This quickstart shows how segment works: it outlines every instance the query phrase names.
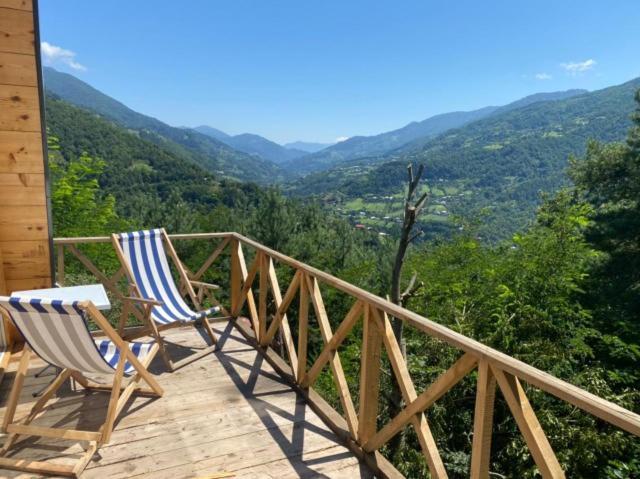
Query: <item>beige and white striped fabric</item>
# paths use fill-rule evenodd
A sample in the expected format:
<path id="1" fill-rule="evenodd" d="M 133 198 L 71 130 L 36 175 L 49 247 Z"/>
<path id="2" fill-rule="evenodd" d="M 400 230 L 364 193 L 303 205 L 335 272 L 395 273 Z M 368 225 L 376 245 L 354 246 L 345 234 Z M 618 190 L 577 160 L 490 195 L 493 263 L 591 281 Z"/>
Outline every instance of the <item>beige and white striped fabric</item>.
<path id="1" fill-rule="evenodd" d="M 24 297 L 0 297 L 0 306 L 7 310 L 12 320 L 34 352 L 47 362 L 55 366 L 90 373 L 113 373 L 120 359 L 120 350 L 109 340 L 94 340 L 88 329 L 84 311 L 80 309 L 77 302 L 28 298 Z M 130 350 L 141 360 L 147 355 L 153 344 L 154 343 L 129 343 Z M 125 374 L 132 374 L 136 371 L 128 361 L 125 366 Z"/>

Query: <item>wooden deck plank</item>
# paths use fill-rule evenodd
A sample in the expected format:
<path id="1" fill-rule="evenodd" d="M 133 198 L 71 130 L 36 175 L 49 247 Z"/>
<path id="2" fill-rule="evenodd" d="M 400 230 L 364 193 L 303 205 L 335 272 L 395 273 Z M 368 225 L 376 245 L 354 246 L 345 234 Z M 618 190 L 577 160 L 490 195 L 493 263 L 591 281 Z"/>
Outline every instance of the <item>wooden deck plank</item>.
<path id="1" fill-rule="evenodd" d="M 82 477 L 115 479 L 129 477 L 169 479 L 201 477 L 223 471 L 230 471 L 243 478 L 264 477 L 292 478 L 297 477 L 373 477 L 351 452 L 339 443 L 338 439 L 305 402 L 230 325 L 215 325 L 222 342 L 222 349 L 173 373 L 165 372 L 161 361 L 156 360 L 151 367 L 165 391 L 164 397 L 159 399 L 137 398 L 131 400 L 122 417 L 116 424 L 110 443 L 102 447 L 97 458 L 89 464 Z M 40 425 L 69 427 L 82 425 L 83 429 L 93 430 L 103 420 L 109 395 L 75 393 L 67 389 L 36 422 Z M 65 454 L 82 452 L 73 442 L 62 443 L 43 439 L 18 452 L 17 457 L 39 460 L 55 460 L 62 464 L 69 462 Z M 172 353 L 178 356 L 191 353 L 202 346 L 202 339 L 191 327 L 171 330 L 167 335 Z M 33 377 L 42 365 L 35 363 L 30 369 L 16 417 L 26 414 L 34 401 L 30 394 L 49 382 L 53 376 Z M 11 372 L 0 388 L 0 415 L 2 414 L 11 383 Z M 0 476 L 13 478 L 38 477 L 1 469 Z"/>

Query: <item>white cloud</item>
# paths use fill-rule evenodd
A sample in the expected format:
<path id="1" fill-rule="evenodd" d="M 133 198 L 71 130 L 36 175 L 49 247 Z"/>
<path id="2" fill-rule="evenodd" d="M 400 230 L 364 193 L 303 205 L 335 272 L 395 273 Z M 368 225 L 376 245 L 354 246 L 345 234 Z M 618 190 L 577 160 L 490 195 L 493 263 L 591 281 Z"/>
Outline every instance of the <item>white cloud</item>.
<path id="1" fill-rule="evenodd" d="M 538 80 L 551 80 L 553 76 L 547 73 L 543 72 L 541 73 L 537 73 L 534 77 Z"/>
<path id="2" fill-rule="evenodd" d="M 345 136 L 341 136 L 335 139 L 336 144 L 337 143 L 345 141 L 349 139 L 351 137 Z"/>
<path id="3" fill-rule="evenodd" d="M 582 62 L 575 62 L 561 63 L 560 66 L 568 73 L 573 76 L 580 74 L 589 70 L 593 69 L 597 63 L 594 59 L 589 59 Z"/>
<path id="4" fill-rule="evenodd" d="M 85 66 L 76 61 L 76 53 L 72 51 L 51 44 L 44 41 L 41 44 L 41 53 L 43 61 L 45 64 L 50 66 L 58 64 L 63 64 L 77 71 L 86 71 L 87 69 Z"/>

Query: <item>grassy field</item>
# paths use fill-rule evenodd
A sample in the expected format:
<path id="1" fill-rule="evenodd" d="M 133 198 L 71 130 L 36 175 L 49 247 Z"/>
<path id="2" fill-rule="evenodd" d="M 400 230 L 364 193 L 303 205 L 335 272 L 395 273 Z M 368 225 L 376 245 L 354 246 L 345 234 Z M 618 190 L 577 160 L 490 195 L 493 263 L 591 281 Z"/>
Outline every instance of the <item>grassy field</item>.
<path id="1" fill-rule="evenodd" d="M 394 192 L 388 192 L 384 195 L 374 195 L 368 194 L 361 197 L 348 198 L 335 204 L 343 216 L 350 218 L 354 224 L 361 224 L 373 230 L 386 233 L 390 233 L 398 229 L 403 217 L 405 189 L 399 189 Z M 455 205 L 463 198 L 472 195 L 470 191 L 465 189 L 465 185 L 460 182 L 438 182 L 433 184 L 425 184 L 421 186 L 418 196 L 424 193 L 428 193 L 427 207 L 421 219 L 423 223 L 434 223 L 445 224 L 451 221 L 451 209 L 455 210 Z"/>

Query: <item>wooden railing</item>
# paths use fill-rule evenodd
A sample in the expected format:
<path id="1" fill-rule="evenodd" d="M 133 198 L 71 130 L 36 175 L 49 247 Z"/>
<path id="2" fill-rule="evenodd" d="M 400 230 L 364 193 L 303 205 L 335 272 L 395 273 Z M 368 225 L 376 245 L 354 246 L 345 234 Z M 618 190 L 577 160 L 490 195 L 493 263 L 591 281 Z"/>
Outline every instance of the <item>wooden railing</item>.
<path id="1" fill-rule="evenodd" d="M 190 275 L 197 281 L 213 266 L 225 250 L 230 251 L 229 310 L 233 317 L 241 317 L 246 310 L 252 326 L 250 330 L 237 323 L 238 328 L 266 353 L 281 373 L 299 389 L 335 431 L 342 434 L 347 443 L 385 475 L 397 473 L 376 451 L 408 425 L 413 426 L 433 478 L 447 477 L 444 465 L 424 412 L 455 385 L 477 368 L 477 386 L 470 477 L 488 478 L 495 391 L 499 387 L 539 470 L 544 478 L 564 477 L 564 472 L 527 398 L 522 381 L 546 392 L 636 436 L 640 436 L 640 416 L 564 381 L 324 272 L 305 264 L 236 233 L 170 234 L 171 240 L 213 240 L 217 243 L 203 265 Z M 391 328 L 390 317 L 398 318 L 429 336 L 443 341 L 461 352 L 459 358 L 421 393 L 416 390 L 400 348 Z M 382 348 L 384 348 L 403 395 L 405 405 L 401 412 L 382 427 L 377 429 Z M 110 277 L 101 272 L 77 247 L 81 244 L 110 242 L 109 237 L 54 239 L 57 249 L 58 278 L 64 278 L 64 251 L 68 250 L 114 294 L 121 295 L 116 284 L 122 275 L 121 271 Z M 358 409 L 354 403 L 342 365 L 338 349 L 360 319 L 363 323 Z M 322 288 L 332 288 L 352 298 L 351 308 L 334 331 L 331 326 L 323 298 Z M 313 389 L 314 384 L 328 363 L 343 413 L 341 418 Z M 309 315 L 312 307 L 325 346 L 311 365 L 308 359 Z M 296 296 L 299 304 L 297 342 L 293 337 L 287 314 Z M 276 272 L 276 265 L 290 267 L 292 276 L 283 296 Z M 269 346 L 279 330 L 286 358 L 278 357 Z M 245 250 L 253 252 L 253 259 L 248 266 L 245 258 Z M 268 304 L 272 304 L 272 312 L 268 315 Z"/>

